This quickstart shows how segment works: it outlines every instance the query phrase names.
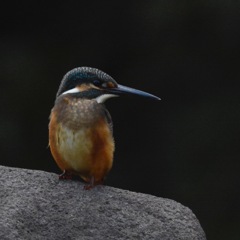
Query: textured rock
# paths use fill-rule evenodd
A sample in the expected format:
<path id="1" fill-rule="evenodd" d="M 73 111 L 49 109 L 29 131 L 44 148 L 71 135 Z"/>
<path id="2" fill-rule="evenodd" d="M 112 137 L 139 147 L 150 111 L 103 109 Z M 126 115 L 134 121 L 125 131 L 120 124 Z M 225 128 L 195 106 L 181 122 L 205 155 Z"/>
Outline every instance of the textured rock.
<path id="1" fill-rule="evenodd" d="M 156 239 L 167 240 L 184 239 L 194 240 L 206 239 L 205 235 L 197 219 L 190 209 L 172 200 L 160 198 L 149 195 L 127 191 L 105 186 L 99 186 L 89 191 L 83 190 L 84 183 L 79 181 L 65 180 L 59 181 L 56 174 L 46 172 L 4 167 L 0 167 L 0 240 L 11 239 L 52 239 L 84 239 L 88 240 L 93 239 Z"/>

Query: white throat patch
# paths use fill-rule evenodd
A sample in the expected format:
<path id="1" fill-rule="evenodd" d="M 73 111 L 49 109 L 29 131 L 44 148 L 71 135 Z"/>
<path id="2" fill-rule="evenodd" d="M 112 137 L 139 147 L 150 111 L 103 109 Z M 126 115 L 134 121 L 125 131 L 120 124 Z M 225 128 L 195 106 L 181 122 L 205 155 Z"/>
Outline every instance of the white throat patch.
<path id="1" fill-rule="evenodd" d="M 114 97 L 118 97 L 118 95 L 112 94 L 104 94 L 102 95 L 101 95 L 95 98 L 95 100 L 99 103 L 103 103 L 108 99 Z"/>

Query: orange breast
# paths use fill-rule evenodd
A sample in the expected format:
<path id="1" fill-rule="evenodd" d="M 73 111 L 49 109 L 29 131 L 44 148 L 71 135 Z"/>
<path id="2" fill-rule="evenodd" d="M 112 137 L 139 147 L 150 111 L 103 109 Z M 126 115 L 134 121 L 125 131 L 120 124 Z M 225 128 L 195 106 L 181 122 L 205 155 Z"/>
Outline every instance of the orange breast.
<path id="1" fill-rule="evenodd" d="M 54 111 L 52 111 L 50 119 L 49 130 L 49 143 L 52 154 L 58 166 L 63 170 L 67 170 L 79 175 L 86 181 L 90 181 L 90 177 L 94 177 L 96 183 L 102 181 L 104 177 L 112 167 L 114 147 L 114 143 L 111 131 L 105 118 L 99 118 L 99 120 L 95 122 L 93 126 L 89 127 L 83 126 L 77 129 L 73 129 L 59 122 Z"/>

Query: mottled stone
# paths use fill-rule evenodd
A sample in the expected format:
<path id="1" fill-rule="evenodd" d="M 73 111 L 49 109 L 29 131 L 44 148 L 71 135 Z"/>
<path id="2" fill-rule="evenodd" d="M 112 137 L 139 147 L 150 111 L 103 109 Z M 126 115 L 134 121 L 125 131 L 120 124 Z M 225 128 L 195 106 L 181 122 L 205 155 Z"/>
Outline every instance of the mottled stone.
<path id="1" fill-rule="evenodd" d="M 0 240 L 11 239 L 9 240 L 18 239 L 49 239 L 53 240 L 70 239 L 84 239 L 82 240 L 99 239 L 148 239 L 171 240 L 179 239 L 190 240 L 206 240 L 205 235 L 196 217 L 190 209 L 172 200 L 157 197 L 141 193 L 137 193 L 106 186 L 98 186 L 93 189 L 88 191 L 83 189 L 84 183 L 79 181 L 65 180 L 59 180 L 56 174 L 39 171 L 4 167 L 0 167 Z"/>

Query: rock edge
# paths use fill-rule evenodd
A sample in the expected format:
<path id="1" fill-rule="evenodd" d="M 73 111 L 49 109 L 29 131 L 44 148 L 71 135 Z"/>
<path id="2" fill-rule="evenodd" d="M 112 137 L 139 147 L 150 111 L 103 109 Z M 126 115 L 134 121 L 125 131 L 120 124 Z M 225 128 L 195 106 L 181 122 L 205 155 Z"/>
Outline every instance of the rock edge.
<path id="1" fill-rule="evenodd" d="M 98 186 L 89 191 L 83 190 L 84 183 L 79 181 L 65 180 L 59 181 L 57 174 L 40 171 L 14 168 L 0 166 L 0 233 L 0 240 L 15 239 L 81 239 L 85 240 L 96 239 L 143 239 L 180 240 L 206 240 L 205 234 L 196 217 L 190 209 L 172 200 L 157 197 L 141 193 L 137 193 L 106 186 Z"/>

